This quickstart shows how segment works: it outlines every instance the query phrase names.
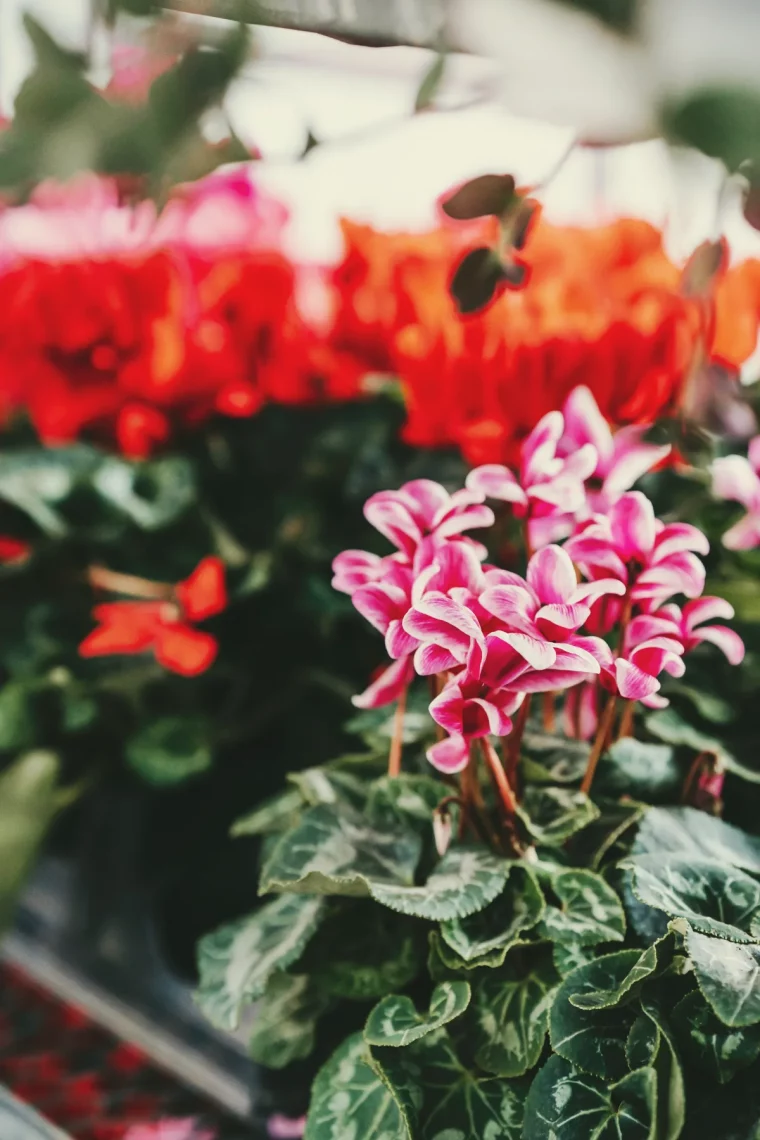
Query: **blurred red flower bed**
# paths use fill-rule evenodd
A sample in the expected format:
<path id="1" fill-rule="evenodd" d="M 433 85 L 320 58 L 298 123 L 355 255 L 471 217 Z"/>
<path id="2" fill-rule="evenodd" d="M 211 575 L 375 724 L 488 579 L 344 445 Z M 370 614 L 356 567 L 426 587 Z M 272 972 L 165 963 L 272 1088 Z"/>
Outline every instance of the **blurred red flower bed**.
<path id="1" fill-rule="evenodd" d="M 646 422 L 674 409 L 698 351 L 734 370 L 755 351 L 760 310 L 760 261 L 722 269 L 711 304 L 683 289 L 682 269 L 667 256 L 660 232 L 643 221 L 625 219 L 593 229 L 562 228 L 539 218 L 524 252 L 531 272 L 525 289 L 505 293 L 480 314 L 459 317 L 447 288 L 461 252 L 490 239 L 490 224 L 444 225 L 423 234 L 388 233 L 344 221 L 345 256 L 314 283 L 330 316 L 317 328 L 298 308 L 300 269 L 280 252 L 285 211 L 256 189 L 245 172 L 217 175 L 178 191 L 160 215 L 151 203 L 127 204 L 112 183 L 88 176 L 65 188 L 41 186 L 28 204 L 0 211 L 0 414 L 6 420 L 26 411 L 44 443 L 55 444 L 85 437 L 116 445 L 127 457 L 144 458 L 179 431 L 217 414 L 251 416 L 267 402 L 308 403 L 359 398 L 373 387 L 364 380 L 377 372 L 398 375 L 408 411 L 403 437 L 414 446 L 456 445 L 471 463 L 512 460 L 520 442 L 546 411 L 559 407 L 577 383 L 591 388 L 604 415 L 615 425 Z"/>

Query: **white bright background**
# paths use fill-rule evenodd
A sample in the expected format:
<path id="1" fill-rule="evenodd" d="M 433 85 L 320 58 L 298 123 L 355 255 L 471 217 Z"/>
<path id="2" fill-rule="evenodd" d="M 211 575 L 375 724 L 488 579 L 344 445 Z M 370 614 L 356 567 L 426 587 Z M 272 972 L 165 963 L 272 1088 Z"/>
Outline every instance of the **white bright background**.
<path id="1" fill-rule="evenodd" d="M 432 58 L 427 51 L 410 48 L 362 48 L 308 34 L 268 28 L 256 30 L 259 58 L 229 92 L 226 109 L 239 136 L 261 149 L 266 159 L 256 169 L 256 178 L 292 207 L 286 238 L 289 253 L 300 259 L 319 262 L 336 258 L 341 250 L 337 219 L 341 214 L 388 228 L 424 228 L 435 220 L 435 199 L 454 183 L 488 171 L 510 171 L 525 183 L 540 181 L 555 165 L 571 139 L 569 130 L 510 115 L 499 101 L 498 64 L 462 54 L 450 57 L 439 102 L 451 109 L 410 117 L 417 87 Z M 548 215 L 555 221 L 589 223 L 628 213 L 644 217 L 665 228 L 669 248 L 676 257 L 685 257 L 700 240 L 715 234 L 717 197 L 722 175 L 717 165 L 696 155 L 669 155 L 661 143 L 651 142 L 604 151 L 576 151 L 542 194 Z M 21 23 L 22 11 L 31 11 L 57 36 L 73 47 L 87 42 L 89 0 L 0 0 L 0 110 L 9 115 L 16 91 L 32 61 Z M 760 236 L 746 226 L 735 201 L 721 218 L 736 259 L 760 253 Z M 296 161 L 309 131 L 330 145 L 317 147 L 305 160 Z"/>

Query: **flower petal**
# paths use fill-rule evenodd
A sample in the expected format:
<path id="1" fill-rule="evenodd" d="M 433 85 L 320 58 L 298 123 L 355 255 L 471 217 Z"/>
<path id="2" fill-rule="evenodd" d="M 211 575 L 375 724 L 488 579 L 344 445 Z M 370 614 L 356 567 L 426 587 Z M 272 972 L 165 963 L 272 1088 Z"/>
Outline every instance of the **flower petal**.
<path id="1" fill-rule="evenodd" d="M 382 583 L 374 583 L 359 588 L 353 593 L 352 600 L 353 604 L 360 614 L 378 630 L 385 635 L 391 621 L 396 620 L 400 621 L 409 607 L 408 597 L 402 588 Z"/>
<path id="2" fill-rule="evenodd" d="M 413 517 L 418 524 L 426 529 L 432 529 L 436 516 L 450 507 L 450 496 L 443 486 L 432 480 L 422 478 L 404 483 L 400 491 L 414 501 Z"/>
<path id="3" fill-rule="evenodd" d="M 728 550 L 747 550 L 756 549 L 760 544 L 760 512 L 754 512 L 746 515 L 723 535 L 722 543 Z"/>
<path id="4" fill-rule="evenodd" d="M 572 605 L 553 604 L 542 607 L 536 615 L 536 624 L 541 633 L 550 640 L 563 640 L 568 635 L 578 630 L 588 619 L 590 615 L 590 607 L 581 603 Z"/>
<path id="5" fill-rule="evenodd" d="M 658 445 L 644 442 L 644 437 L 649 430 L 649 425 L 639 426 L 633 425 L 619 429 L 614 435 L 614 453 L 604 481 L 604 491 L 609 501 L 613 501 L 629 489 L 644 475 L 666 459 L 672 449 L 670 444 Z"/>
<path id="6" fill-rule="evenodd" d="M 180 623 L 164 626 L 158 631 L 155 641 L 155 659 L 165 668 L 186 677 L 196 676 L 206 671 L 216 658 L 218 649 L 217 641 L 213 636 Z"/>
<path id="7" fill-rule="evenodd" d="M 364 514 L 368 522 L 406 555 L 411 557 L 422 537 L 422 531 L 407 508 L 388 492 L 379 492 L 368 499 L 364 507 Z"/>
<path id="8" fill-rule="evenodd" d="M 726 620 L 730 620 L 736 615 L 733 606 L 725 599 L 713 596 L 704 596 L 687 602 L 683 608 L 683 617 L 686 628 L 689 632 L 693 632 L 696 626 L 717 618 Z"/>
<path id="9" fill-rule="evenodd" d="M 437 743 L 427 750 L 427 758 L 431 765 L 438 770 L 447 774 L 455 774 L 463 770 L 467 765 L 469 758 L 469 744 L 462 736 L 451 736 L 446 739 Z"/>
<path id="10" fill-rule="evenodd" d="M 712 493 L 716 498 L 739 502 L 749 511 L 760 510 L 760 479 L 747 458 L 736 455 L 715 459 L 711 467 L 712 481 Z"/>
<path id="11" fill-rule="evenodd" d="M 576 572 L 571 559 L 564 549 L 555 545 L 550 545 L 534 554 L 530 559 L 527 570 L 527 581 L 542 604 L 553 603 L 565 603 L 570 599 L 578 585 Z"/>
<path id="12" fill-rule="evenodd" d="M 402 658 L 391 663 L 370 685 L 364 692 L 351 698 L 355 707 L 365 709 L 382 707 L 398 699 L 409 684 L 413 676 L 413 668 L 411 658 Z"/>
<path id="13" fill-rule="evenodd" d="M 462 664 L 461 655 L 455 655 L 448 649 L 433 643 L 424 643 L 415 651 L 414 660 L 414 667 L 419 676 L 431 676 L 448 671 Z"/>
<path id="14" fill-rule="evenodd" d="M 633 663 L 623 658 L 618 658 L 615 663 L 615 678 L 617 690 L 620 696 L 630 700 L 641 700 L 659 691 L 660 683 L 657 679 L 639 668 Z"/>
<path id="15" fill-rule="evenodd" d="M 651 502 L 640 492 L 627 492 L 610 509 L 609 518 L 612 541 L 623 562 L 634 560 L 647 563 L 654 547 L 656 537 L 655 516 Z"/>
<path id="16" fill-rule="evenodd" d="M 518 503 L 527 503 L 527 498 L 511 470 L 503 465 L 493 464 L 487 464 L 476 468 L 469 472 L 466 479 L 466 488 L 494 500 Z"/>
<path id="17" fill-rule="evenodd" d="M 203 559 L 189 577 L 176 586 L 176 594 L 185 615 L 189 621 L 200 621 L 217 614 L 224 610 L 227 604 L 224 564 L 220 558 L 211 556 Z"/>
<path id="18" fill-rule="evenodd" d="M 695 641 L 711 643 L 719 648 L 725 655 L 730 664 L 739 665 L 745 657 L 745 648 L 743 640 L 735 631 L 723 626 L 716 625 L 714 626 L 702 627 L 694 632 L 693 637 Z"/>

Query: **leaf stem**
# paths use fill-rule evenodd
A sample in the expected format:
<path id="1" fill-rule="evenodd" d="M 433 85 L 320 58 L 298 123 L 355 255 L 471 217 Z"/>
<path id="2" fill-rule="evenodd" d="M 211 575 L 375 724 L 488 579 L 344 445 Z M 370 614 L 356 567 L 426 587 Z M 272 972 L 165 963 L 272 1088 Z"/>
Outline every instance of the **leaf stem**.
<path id="1" fill-rule="evenodd" d="M 171 600 L 174 594 L 174 587 L 171 583 L 154 582 L 132 575 L 120 573 L 98 565 L 91 565 L 87 571 L 87 578 L 91 586 L 111 592 L 152 600 Z"/>

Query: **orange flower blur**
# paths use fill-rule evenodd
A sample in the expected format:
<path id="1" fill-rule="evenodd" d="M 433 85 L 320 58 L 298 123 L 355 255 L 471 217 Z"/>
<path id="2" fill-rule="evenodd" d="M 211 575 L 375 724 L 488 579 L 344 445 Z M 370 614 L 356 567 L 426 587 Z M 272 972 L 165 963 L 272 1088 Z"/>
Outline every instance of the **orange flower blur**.
<path id="1" fill-rule="evenodd" d="M 660 232 L 644 221 L 625 219 L 594 229 L 556 227 L 541 218 L 533 231 L 524 252 L 531 274 L 524 290 L 504 292 L 490 307 L 468 318 L 457 315 L 447 285 L 463 249 L 491 240 L 487 226 L 458 232 L 448 223 L 435 232 L 417 236 L 381 234 L 367 226 L 343 223 L 348 252 L 333 279 L 340 298 L 334 332 L 339 343 L 359 351 L 363 342 L 368 370 L 386 369 L 399 374 L 407 404 L 406 442 L 419 446 L 456 445 L 472 464 L 513 460 L 517 445 L 547 411 L 561 407 L 568 393 L 578 384 L 588 385 L 607 419 L 615 425 L 650 422 L 677 407 L 681 391 L 702 339 L 709 358 L 735 370 L 756 348 L 760 307 L 760 262 L 753 260 L 722 272 L 716 288 L 714 313 L 706 320 L 704 303 L 681 292 L 682 270 L 667 257 Z"/>

